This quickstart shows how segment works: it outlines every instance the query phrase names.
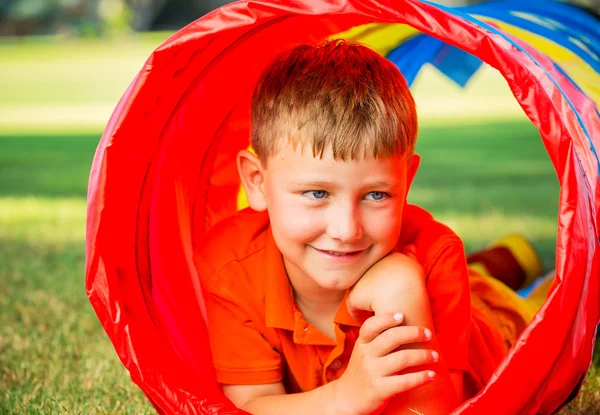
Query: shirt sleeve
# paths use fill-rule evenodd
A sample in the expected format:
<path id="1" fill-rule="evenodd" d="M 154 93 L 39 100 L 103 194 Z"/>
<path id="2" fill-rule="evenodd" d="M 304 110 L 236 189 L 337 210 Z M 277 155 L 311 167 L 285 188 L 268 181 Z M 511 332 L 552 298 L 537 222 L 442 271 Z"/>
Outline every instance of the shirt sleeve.
<path id="1" fill-rule="evenodd" d="M 463 243 L 457 236 L 453 235 L 441 239 L 430 251 L 432 256 L 425 271 L 427 278 L 427 289 L 429 294 L 432 316 L 441 351 L 445 359 L 449 370 L 461 371 L 465 372 L 469 370 L 469 346 L 471 323 L 470 289 L 467 265 Z"/>
<path id="2" fill-rule="evenodd" d="M 203 281 L 203 287 L 210 343 L 218 382 L 224 384 L 262 384 L 276 382 L 282 380 L 282 357 L 275 349 L 273 329 L 269 329 L 265 326 L 264 307 L 259 299 L 254 298 L 242 266 L 236 262 L 232 262 Z"/>

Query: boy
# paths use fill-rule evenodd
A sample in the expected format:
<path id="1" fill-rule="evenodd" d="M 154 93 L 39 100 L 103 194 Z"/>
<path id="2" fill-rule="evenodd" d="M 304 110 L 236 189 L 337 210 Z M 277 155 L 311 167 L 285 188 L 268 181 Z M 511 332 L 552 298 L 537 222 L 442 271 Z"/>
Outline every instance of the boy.
<path id="1" fill-rule="evenodd" d="M 468 271 L 462 242 L 450 229 L 435 221 L 425 210 L 406 204 L 406 196 L 419 165 L 419 156 L 413 153 L 417 131 L 415 103 L 402 76 L 392 64 L 364 46 L 334 41 L 317 46 L 300 46 L 278 57 L 261 77 L 252 99 L 252 146 L 257 154 L 241 151 L 237 158 L 238 170 L 251 207 L 213 227 L 196 259 L 205 296 L 207 319 L 217 377 L 225 395 L 239 407 L 253 414 L 340 414 L 407 413 L 410 408 L 426 414 L 447 414 L 463 400 L 463 375 L 473 373 L 468 357 L 472 326 Z M 356 316 L 359 309 L 376 312 L 362 323 Z"/>

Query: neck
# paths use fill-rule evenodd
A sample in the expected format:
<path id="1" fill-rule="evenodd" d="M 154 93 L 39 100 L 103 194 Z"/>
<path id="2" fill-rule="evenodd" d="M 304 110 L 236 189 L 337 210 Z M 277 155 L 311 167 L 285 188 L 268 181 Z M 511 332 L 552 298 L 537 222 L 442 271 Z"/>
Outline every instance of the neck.
<path id="1" fill-rule="evenodd" d="M 304 314 L 313 314 L 317 313 L 323 315 L 335 315 L 344 298 L 346 290 L 328 290 L 318 286 L 315 282 L 310 280 L 305 277 L 297 277 L 300 272 L 293 264 L 287 263 L 284 258 L 287 275 L 293 290 L 296 303 Z"/>
<path id="2" fill-rule="evenodd" d="M 342 301 L 344 293 L 334 293 L 337 295 L 319 296 L 311 295 L 294 289 L 294 296 L 297 305 L 307 322 L 308 322 L 332 340 L 336 339 L 334 319 Z"/>
<path id="3" fill-rule="evenodd" d="M 297 305 L 304 314 L 309 314 L 308 312 L 310 309 L 310 314 L 314 313 L 322 315 L 335 315 L 343 300 L 345 292 L 336 292 L 325 295 L 317 296 L 313 294 L 294 289 L 294 295 Z"/>

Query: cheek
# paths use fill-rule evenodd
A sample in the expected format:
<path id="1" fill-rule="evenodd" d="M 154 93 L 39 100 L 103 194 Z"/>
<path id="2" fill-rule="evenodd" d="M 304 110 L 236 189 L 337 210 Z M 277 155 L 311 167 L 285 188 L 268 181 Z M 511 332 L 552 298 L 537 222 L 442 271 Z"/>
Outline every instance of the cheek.
<path id="1" fill-rule="evenodd" d="M 395 245 L 399 237 L 402 213 L 402 209 L 395 209 L 391 207 L 390 209 L 383 209 L 375 211 L 366 212 L 363 217 L 364 222 L 364 227 L 371 239 L 380 243 L 391 246 Z"/>
<path id="2" fill-rule="evenodd" d="M 323 232 L 320 215 L 314 210 L 307 207 L 302 204 L 297 195 L 285 194 L 281 193 L 277 195 L 269 195 L 268 200 L 268 204 L 269 214 L 271 222 L 278 231 L 282 238 L 288 241 L 311 241 L 317 237 Z"/>

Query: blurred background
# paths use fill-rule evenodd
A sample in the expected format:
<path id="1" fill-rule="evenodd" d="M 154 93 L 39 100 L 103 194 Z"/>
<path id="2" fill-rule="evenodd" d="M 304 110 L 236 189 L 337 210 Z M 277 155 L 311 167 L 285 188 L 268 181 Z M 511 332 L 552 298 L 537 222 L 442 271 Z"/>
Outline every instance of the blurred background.
<path id="1" fill-rule="evenodd" d="M 84 285 L 85 261 L 85 213 L 87 182 L 92 159 L 101 134 L 116 103 L 152 51 L 173 32 L 226 2 L 221 0 L 0 0 L 0 413 L 153 413 L 141 392 L 132 384 L 87 300 Z M 554 267 L 559 187 L 556 176 L 537 132 L 514 99 L 503 78 L 494 70 L 486 66 L 462 89 L 428 66 L 417 77 L 414 89 L 421 123 L 418 150 L 424 158 L 409 200 L 423 206 L 461 235 L 468 250 L 478 249 L 505 233 L 519 232 L 530 238 L 538 249 L 548 272 Z M 579 396 L 562 413 L 600 413 L 600 375 L 597 351 L 589 376 Z M 600 0 L 571 0 L 598 16 Z M 456 0 L 440 2 L 448 6 L 475 3 Z"/>
<path id="2" fill-rule="evenodd" d="M 128 31 L 142 32 L 147 31 L 176 30 L 218 7 L 231 2 L 226 0 L 1 0 L 0 5 L 0 36 L 21 37 L 25 36 L 54 34 L 83 37 L 102 36 Z M 600 0 L 565 0 L 575 4 L 597 14 L 600 7 Z M 433 2 L 449 6 L 457 6 L 481 3 L 483 0 L 439 0 Z"/>

